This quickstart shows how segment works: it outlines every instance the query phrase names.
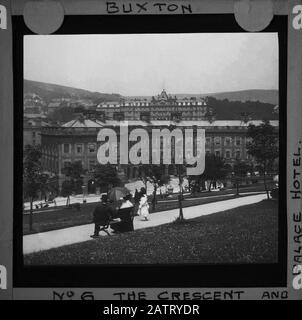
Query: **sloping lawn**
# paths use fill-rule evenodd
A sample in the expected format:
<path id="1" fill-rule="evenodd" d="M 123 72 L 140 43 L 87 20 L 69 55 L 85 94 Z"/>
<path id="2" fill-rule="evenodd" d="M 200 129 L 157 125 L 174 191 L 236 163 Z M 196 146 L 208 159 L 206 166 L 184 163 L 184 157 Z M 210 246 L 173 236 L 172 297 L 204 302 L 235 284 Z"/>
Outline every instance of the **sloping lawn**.
<path id="1" fill-rule="evenodd" d="M 41 209 L 42 212 L 36 213 L 33 214 L 33 230 L 29 230 L 29 214 L 23 215 L 23 235 L 59 229 L 92 223 L 92 213 L 97 203 L 88 203 L 86 204 L 81 204 L 81 209 L 79 212 L 74 208 L 56 207 Z M 234 195 L 217 192 L 213 192 L 202 195 L 206 198 L 186 198 L 183 202 L 183 207 L 186 207 L 213 202 L 231 199 L 235 197 Z M 155 212 L 163 211 L 178 208 L 178 201 L 168 200 L 164 202 L 158 202 L 156 206 Z M 150 211 L 152 214 L 152 205 L 150 205 Z M 151 203 L 151 196 L 149 200 Z"/>
<path id="2" fill-rule="evenodd" d="M 259 203 L 189 220 L 182 223 L 173 223 L 151 228 L 142 229 L 132 232 L 111 236 L 107 236 L 81 243 L 23 256 L 25 264 L 39 265 L 80 264 L 115 264 L 178 263 L 270 263 L 277 262 L 278 238 L 278 206 L 277 201 L 265 200 Z"/>

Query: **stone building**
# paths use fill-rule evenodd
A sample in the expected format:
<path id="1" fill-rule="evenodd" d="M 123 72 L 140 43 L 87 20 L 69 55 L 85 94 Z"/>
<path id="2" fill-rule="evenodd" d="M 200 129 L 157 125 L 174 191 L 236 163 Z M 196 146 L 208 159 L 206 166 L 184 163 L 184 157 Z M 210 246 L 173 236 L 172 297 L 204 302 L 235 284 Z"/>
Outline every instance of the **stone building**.
<path id="1" fill-rule="evenodd" d="M 24 117 L 23 124 L 23 148 L 27 145 L 31 145 L 33 146 L 41 144 L 41 135 L 42 127 L 46 127 L 50 125 L 44 120 L 40 117 L 32 118 Z"/>
<path id="2" fill-rule="evenodd" d="M 209 106 L 208 106 L 205 99 L 194 97 L 179 99 L 175 96 L 168 95 L 164 89 L 160 94 L 150 99 L 135 98 L 131 99 L 123 99 L 119 101 L 104 102 L 98 105 L 96 109 L 96 118 L 103 120 L 141 120 L 145 121 L 164 120 L 174 120 L 178 121 L 183 120 L 204 120 L 214 110 Z"/>
<path id="3" fill-rule="evenodd" d="M 118 129 L 120 125 L 127 125 L 130 133 L 132 128 L 142 126 L 147 130 L 151 130 L 154 128 L 168 128 L 175 127 L 176 124 L 184 128 L 191 128 L 195 126 L 205 129 L 205 149 L 206 153 L 213 153 L 222 157 L 231 165 L 238 159 L 248 162 L 253 161 L 247 153 L 246 146 L 248 141 L 246 134 L 248 124 L 259 125 L 262 121 L 255 120 L 247 123 L 237 120 L 216 120 L 211 121 L 201 120 L 197 122 L 190 120 L 178 121 L 164 120 L 132 121 L 122 122 L 114 120 L 109 120 L 105 122 L 97 120 L 85 119 L 84 117 L 71 121 L 59 127 L 43 127 L 41 132 L 42 158 L 43 169 L 57 175 L 59 180 L 60 188 L 65 178 L 62 169 L 70 163 L 77 161 L 81 161 L 84 169 L 88 171 L 83 180 L 88 192 L 92 192 L 93 178 L 93 171 L 94 167 L 97 163 L 97 152 L 98 148 L 97 135 L 100 129 L 108 127 Z M 132 179 L 140 176 L 140 171 L 139 166 L 129 165 L 118 165 L 120 175 L 128 179 Z M 172 165 L 167 169 L 169 174 L 175 174 L 175 167 Z M 278 130 L 278 121 L 269 121 Z"/>

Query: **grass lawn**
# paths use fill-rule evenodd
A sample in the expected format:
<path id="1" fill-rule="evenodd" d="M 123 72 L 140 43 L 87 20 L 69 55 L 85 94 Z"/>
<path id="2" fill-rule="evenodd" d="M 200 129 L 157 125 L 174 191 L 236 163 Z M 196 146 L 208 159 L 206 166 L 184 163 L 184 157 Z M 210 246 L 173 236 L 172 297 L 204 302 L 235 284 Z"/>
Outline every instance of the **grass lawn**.
<path id="1" fill-rule="evenodd" d="M 35 265 L 52 265 L 69 264 L 73 265 L 90 264 L 127 264 L 190 263 L 214 264 L 218 263 L 277 263 L 278 255 L 278 201 L 265 200 L 256 204 L 245 206 L 222 212 L 189 220 L 179 223 L 173 223 L 156 227 L 137 230 L 132 232 L 105 237 L 81 243 L 31 254 L 24 255 L 24 263 Z"/>
<path id="2" fill-rule="evenodd" d="M 65 228 L 85 224 L 92 223 L 92 213 L 97 203 L 87 203 L 85 204 L 81 204 L 81 210 L 77 211 L 75 208 L 57 207 L 46 208 L 41 210 L 43 212 L 33 213 L 33 230 L 29 231 L 29 214 L 23 215 L 23 235 Z M 227 194 L 225 190 L 220 192 L 213 192 L 205 193 L 202 195 L 206 199 L 194 198 L 186 198 L 183 202 L 183 207 L 186 207 L 213 202 L 225 200 L 233 198 L 229 191 Z M 155 212 L 163 211 L 178 208 L 178 202 L 176 201 L 166 200 L 168 201 L 157 203 Z M 152 205 L 150 205 L 150 211 L 152 214 Z"/>

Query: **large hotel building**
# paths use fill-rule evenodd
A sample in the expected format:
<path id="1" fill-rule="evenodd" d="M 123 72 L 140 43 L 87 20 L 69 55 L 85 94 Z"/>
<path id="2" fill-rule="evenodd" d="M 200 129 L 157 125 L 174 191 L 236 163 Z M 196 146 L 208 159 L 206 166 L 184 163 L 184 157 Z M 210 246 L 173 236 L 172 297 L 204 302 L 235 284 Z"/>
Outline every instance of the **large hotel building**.
<path id="1" fill-rule="evenodd" d="M 44 126 L 41 131 L 42 159 L 43 169 L 58 176 L 60 188 L 65 178 L 62 169 L 70 163 L 76 161 L 81 161 L 84 169 L 88 170 L 83 180 L 89 193 L 93 179 L 93 169 L 97 162 L 97 151 L 98 147 L 97 134 L 102 127 L 119 128 L 120 124 L 128 123 L 129 131 L 138 126 L 143 126 L 147 131 L 156 128 L 172 128 L 178 126 L 185 128 L 204 128 L 206 138 L 205 147 L 206 153 L 212 153 L 223 158 L 231 165 L 238 159 L 250 163 L 254 160 L 247 154 L 246 147 L 248 140 L 246 136 L 247 126 L 251 123 L 258 125 L 263 121 L 259 120 L 246 121 L 236 120 L 215 120 L 213 109 L 207 105 L 205 99 L 192 98 L 179 100 L 174 97 L 169 96 L 164 92 L 148 101 L 135 99 L 128 101 L 122 101 L 118 103 L 108 102 L 97 106 L 96 110 L 90 112 L 60 126 Z M 140 166 L 126 165 L 120 165 L 119 170 L 128 180 L 140 176 Z M 175 175 L 175 166 L 171 165 L 167 167 L 167 173 Z M 279 124 L 278 120 L 271 120 L 270 123 L 275 127 L 277 133 Z"/>
<path id="2" fill-rule="evenodd" d="M 164 89 L 157 97 L 153 97 L 149 100 L 136 98 L 126 100 L 124 99 L 119 102 L 108 102 L 98 105 L 96 109 L 96 113 L 99 119 L 105 118 L 108 120 L 141 120 L 145 121 L 158 120 L 173 120 L 177 121 L 184 120 L 201 120 L 212 115 L 213 109 L 206 104 L 206 100 L 202 98 L 191 97 L 189 98 L 178 99 L 167 94 Z"/>

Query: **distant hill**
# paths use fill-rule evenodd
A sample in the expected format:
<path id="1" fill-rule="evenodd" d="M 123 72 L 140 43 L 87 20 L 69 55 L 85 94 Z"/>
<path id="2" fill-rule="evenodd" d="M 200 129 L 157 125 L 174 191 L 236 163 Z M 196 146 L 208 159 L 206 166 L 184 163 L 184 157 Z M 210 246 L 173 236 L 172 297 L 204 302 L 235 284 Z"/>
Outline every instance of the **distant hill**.
<path id="1" fill-rule="evenodd" d="M 34 93 L 40 96 L 44 101 L 48 102 L 53 99 L 57 98 L 61 98 L 90 99 L 97 103 L 103 101 L 116 101 L 122 98 L 121 94 L 115 93 L 110 94 L 106 93 L 94 92 L 86 90 L 65 86 L 29 80 L 24 80 L 24 94 L 29 93 Z M 227 99 L 230 101 L 239 101 L 243 102 L 248 101 L 258 101 L 275 105 L 278 105 L 278 90 L 264 90 L 257 89 L 253 90 L 247 90 L 227 92 L 223 92 L 199 94 L 171 94 L 172 96 L 176 95 L 178 98 L 203 97 L 210 96 L 220 100 Z M 127 98 L 151 99 L 151 96 L 132 96 Z"/>
<path id="2" fill-rule="evenodd" d="M 248 101 L 259 101 L 264 103 L 268 103 L 276 105 L 278 104 L 279 97 L 278 96 L 278 90 L 264 90 L 256 89 L 254 90 L 246 90 L 238 91 L 224 92 L 210 93 L 193 95 L 191 94 L 177 94 L 176 96 L 180 98 L 187 97 L 195 96 L 202 97 L 210 96 L 220 100 L 227 99 L 230 101 L 239 101 L 243 102 Z"/>
<path id="3" fill-rule="evenodd" d="M 63 98 L 86 99 L 91 99 L 94 103 L 98 103 L 102 101 L 110 101 L 114 100 L 115 101 L 120 99 L 122 97 L 118 94 L 109 94 L 105 93 L 93 92 L 86 90 L 65 86 L 60 85 L 41 82 L 28 80 L 24 80 L 24 94 L 30 93 L 34 93 L 38 95 L 45 101 L 48 103 L 51 100 L 57 98 Z"/>
<path id="4" fill-rule="evenodd" d="M 269 103 L 274 105 L 278 105 L 278 90 L 264 90 L 256 89 L 254 90 L 244 90 L 240 91 L 220 92 L 213 93 L 197 94 L 187 93 L 179 94 L 175 94 L 171 93 L 172 97 L 176 95 L 179 99 L 194 97 L 205 97 L 210 96 L 220 100 L 228 99 L 230 101 L 239 101 L 243 102 L 248 101 L 259 101 L 263 103 Z M 152 96 L 132 96 L 128 98 L 143 98 L 150 99 Z"/>
<path id="5" fill-rule="evenodd" d="M 258 101 L 244 101 L 246 102 L 238 101 L 233 101 L 226 99 L 219 99 L 212 97 L 208 97 L 207 104 L 213 108 L 217 120 L 222 120 L 226 119 L 233 120 L 241 120 L 245 118 L 252 120 L 260 120 L 264 119 L 273 120 L 277 120 L 279 117 L 278 113 L 275 112 L 275 104 L 265 103 Z"/>

